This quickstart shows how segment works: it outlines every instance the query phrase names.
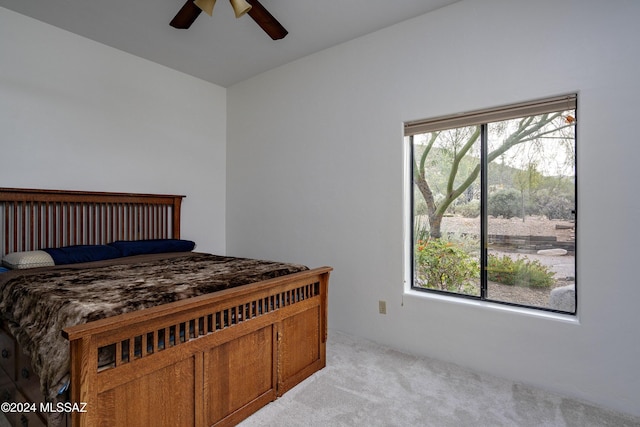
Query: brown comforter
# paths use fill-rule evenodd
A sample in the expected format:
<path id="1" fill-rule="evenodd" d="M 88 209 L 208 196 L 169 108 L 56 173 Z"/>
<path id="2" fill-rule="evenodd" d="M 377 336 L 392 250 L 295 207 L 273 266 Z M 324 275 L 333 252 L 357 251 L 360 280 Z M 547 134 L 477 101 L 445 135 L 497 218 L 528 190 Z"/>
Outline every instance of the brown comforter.
<path id="1" fill-rule="evenodd" d="M 137 310 L 289 274 L 308 269 L 301 265 L 220 256 L 196 253 L 171 254 L 138 256 L 106 261 L 23 271 L 16 271 L 0 274 L 0 313 L 23 350 L 30 356 L 34 372 L 40 376 L 43 394 L 47 400 L 55 400 L 59 390 L 68 382 L 69 368 L 69 343 L 61 335 L 62 328 Z"/>

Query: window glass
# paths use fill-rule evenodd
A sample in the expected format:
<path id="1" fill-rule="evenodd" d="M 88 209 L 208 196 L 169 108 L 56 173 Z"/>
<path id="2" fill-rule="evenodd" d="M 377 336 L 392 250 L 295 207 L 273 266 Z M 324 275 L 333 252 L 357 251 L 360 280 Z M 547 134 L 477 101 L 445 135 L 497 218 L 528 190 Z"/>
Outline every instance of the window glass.
<path id="1" fill-rule="evenodd" d="M 409 134 L 412 180 L 411 208 L 412 236 L 410 243 L 413 287 L 417 289 L 553 311 L 575 313 L 576 172 L 575 167 L 576 137 L 575 132 L 576 116 L 575 97 L 570 108 L 558 109 L 557 102 L 551 111 L 514 118 L 514 114 L 506 108 L 508 119 L 446 129 L 438 129 L 422 133 L 414 132 Z M 455 116 L 455 122 L 464 121 L 464 117 Z"/>
<path id="2" fill-rule="evenodd" d="M 480 126 L 473 126 L 426 133 L 413 137 L 414 177 L 414 259 L 415 287 L 476 296 L 480 296 L 480 173 Z"/>
<path id="3" fill-rule="evenodd" d="M 556 288 L 575 284 L 575 127 L 571 124 L 576 112 L 570 110 L 488 124 L 488 172 L 487 223 L 488 247 L 487 270 L 488 280 L 487 299 L 538 307 L 552 308 L 551 291 Z"/>

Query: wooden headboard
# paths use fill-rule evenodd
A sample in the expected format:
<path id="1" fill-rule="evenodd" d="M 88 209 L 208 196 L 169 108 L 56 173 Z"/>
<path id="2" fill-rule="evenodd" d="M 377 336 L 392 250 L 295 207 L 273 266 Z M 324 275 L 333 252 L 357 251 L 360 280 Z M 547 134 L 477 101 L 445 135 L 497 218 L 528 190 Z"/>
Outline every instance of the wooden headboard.
<path id="1" fill-rule="evenodd" d="M 30 189 L 0 188 L 0 257 L 9 252 L 33 250 L 83 244 L 104 244 L 117 240 L 133 240 L 171 238 L 180 238 L 180 212 L 183 195 L 167 195 Z"/>

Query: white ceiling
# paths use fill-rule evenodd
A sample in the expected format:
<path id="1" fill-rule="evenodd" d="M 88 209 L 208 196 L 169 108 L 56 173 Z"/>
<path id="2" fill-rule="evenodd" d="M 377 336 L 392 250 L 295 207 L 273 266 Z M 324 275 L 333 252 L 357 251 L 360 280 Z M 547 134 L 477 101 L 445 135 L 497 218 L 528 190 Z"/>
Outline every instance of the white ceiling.
<path id="1" fill-rule="evenodd" d="M 169 26 L 169 22 L 182 6 L 185 0 L 0 0 L 1 6 L 107 45 L 225 87 L 294 60 L 450 4 L 460 0 L 328 0 L 322 1 L 300 0 L 259 0 L 290 33 L 283 39 L 274 41 L 247 15 L 235 20 L 232 7 L 227 0 L 217 1 L 212 18 L 202 12 L 189 30 L 180 30 Z"/>

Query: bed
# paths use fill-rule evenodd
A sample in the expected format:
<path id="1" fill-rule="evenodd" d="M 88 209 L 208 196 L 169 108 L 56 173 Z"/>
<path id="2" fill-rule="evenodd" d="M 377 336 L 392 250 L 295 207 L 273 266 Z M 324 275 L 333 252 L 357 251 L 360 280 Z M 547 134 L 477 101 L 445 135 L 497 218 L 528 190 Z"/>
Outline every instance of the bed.
<path id="1" fill-rule="evenodd" d="M 326 365 L 327 297 L 330 266 L 311 269 L 293 264 L 221 257 L 184 250 L 180 252 L 139 254 L 135 252 L 111 259 L 69 264 L 10 273 L 4 281 L 13 293 L 5 299 L 1 333 L 0 390 L 3 401 L 14 403 L 14 412 L 5 414 L 14 425 L 131 426 L 188 426 L 235 425 Z M 0 256 L 10 253 L 83 246 L 96 247 L 155 242 L 185 242 L 180 239 L 180 215 L 183 196 L 0 188 Z M 55 351 L 24 338 L 27 328 L 39 330 L 31 320 L 20 326 L 17 321 L 20 304 L 12 305 L 24 291 L 18 284 L 38 283 L 37 304 L 64 287 L 63 296 L 75 290 L 68 281 L 81 281 L 99 271 L 100 277 L 112 279 L 130 270 L 136 279 L 131 286 L 144 286 L 151 302 L 137 305 L 121 294 L 109 303 L 113 311 L 96 311 L 94 299 L 78 304 L 83 317 L 55 331 L 56 338 L 64 340 L 68 371 L 52 376 L 44 367 L 48 350 L 54 359 Z M 246 263 L 244 279 L 233 279 L 233 287 L 208 270 L 214 264 Z M 153 295 L 166 295 L 153 287 L 173 276 L 177 270 L 189 273 L 165 286 L 166 290 L 202 288 L 198 293 L 152 299 Z M 46 312 L 49 317 L 63 317 L 63 310 L 39 305 L 21 310 L 25 313 Z M 119 287 L 109 282 L 97 291 Z M 142 268 L 163 272 L 157 277 Z M 89 291 L 77 292 L 91 298 Z"/>

